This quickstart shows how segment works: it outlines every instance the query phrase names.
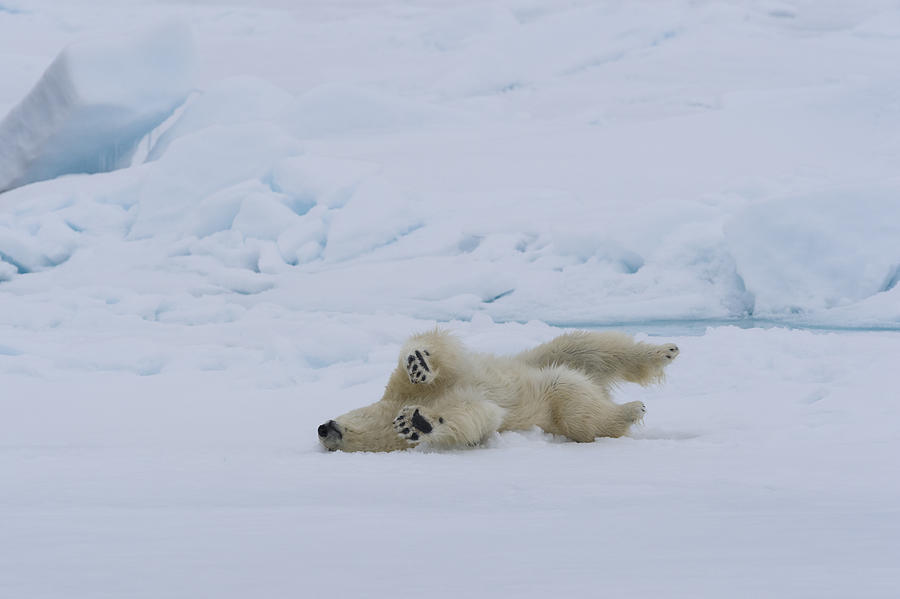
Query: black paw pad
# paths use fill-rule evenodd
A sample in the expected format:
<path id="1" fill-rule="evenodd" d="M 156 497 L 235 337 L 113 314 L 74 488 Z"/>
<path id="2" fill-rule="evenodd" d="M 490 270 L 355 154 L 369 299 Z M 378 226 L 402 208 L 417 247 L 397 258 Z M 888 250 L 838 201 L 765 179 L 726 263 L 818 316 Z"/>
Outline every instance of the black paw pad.
<path id="1" fill-rule="evenodd" d="M 415 384 L 430 382 L 431 377 L 433 377 L 433 372 L 431 366 L 426 358 L 430 353 L 426 350 L 417 350 L 407 356 L 406 361 L 406 369 L 408 373 L 410 381 Z"/>
<path id="2" fill-rule="evenodd" d="M 417 406 L 408 406 L 403 408 L 393 422 L 393 427 L 395 432 L 409 443 L 413 444 L 425 439 L 434 429 L 433 420 L 437 418 L 438 422 L 442 424 L 445 420 L 441 417 L 427 417 L 422 414 Z"/>
<path id="3" fill-rule="evenodd" d="M 418 362 L 418 365 L 427 372 L 430 372 L 430 369 L 422 354 L 419 350 L 415 350 L 415 356 Z M 426 351 L 426 355 L 428 355 L 427 353 Z"/>
<path id="4" fill-rule="evenodd" d="M 418 408 L 412 416 L 411 421 L 412 426 L 425 434 L 430 433 L 433 429 L 431 423 L 420 414 Z"/>

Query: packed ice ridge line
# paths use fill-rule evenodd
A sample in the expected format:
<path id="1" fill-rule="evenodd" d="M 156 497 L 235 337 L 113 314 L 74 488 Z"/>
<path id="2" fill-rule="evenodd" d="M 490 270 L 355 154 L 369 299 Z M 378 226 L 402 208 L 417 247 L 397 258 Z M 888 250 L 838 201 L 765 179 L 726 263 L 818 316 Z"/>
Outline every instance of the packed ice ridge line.
<path id="1" fill-rule="evenodd" d="M 168 20 L 127 38 L 76 43 L 64 49 L 49 66 L 33 89 L 0 123 L 0 192 L 38 181 L 52 179 L 65 174 L 106 172 L 127 165 L 141 139 L 163 121 L 185 100 L 191 88 L 194 52 L 190 26 L 178 20 Z"/>

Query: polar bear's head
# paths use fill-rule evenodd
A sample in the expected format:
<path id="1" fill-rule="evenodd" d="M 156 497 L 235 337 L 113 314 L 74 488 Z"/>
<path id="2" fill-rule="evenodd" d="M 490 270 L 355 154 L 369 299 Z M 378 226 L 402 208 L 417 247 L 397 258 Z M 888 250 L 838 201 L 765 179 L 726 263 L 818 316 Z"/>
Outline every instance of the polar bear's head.
<path id="1" fill-rule="evenodd" d="M 408 402 L 413 388 L 404 370 L 398 367 L 391 375 L 381 399 L 373 404 L 353 410 L 323 424 L 318 427 L 318 437 L 321 444 L 330 451 L 356 452 L 360 451 L 383 452 L 407 449 L 409 445 L 399 437 L 393 427 L 393 422 L 401 407 Z"/>
<path id="2" fill-rule="evenodd" d="M 350 452 L 364 451 L 383 452 L 400 450 L 410 448 L 409 443 L 397 434 L 393 425 L 401 408 L 414 404 L 427 403 L 444 391 L 453 379 L 463 359 L 464 351 L 460 343 L 446 332 L 435 329 L 410 337 L 402 348 L 395 367 L 388 380 L 383 397 L 378 401 L 368 406 L 354 410 L 326 422 L 318 427 L 318 437 L 321 444 L 330 451 L 340 450 Z M 426 386 L 421 380 L 413 381 L 408 368 L 417 350 L 429 356 L 433 378 Z"/>

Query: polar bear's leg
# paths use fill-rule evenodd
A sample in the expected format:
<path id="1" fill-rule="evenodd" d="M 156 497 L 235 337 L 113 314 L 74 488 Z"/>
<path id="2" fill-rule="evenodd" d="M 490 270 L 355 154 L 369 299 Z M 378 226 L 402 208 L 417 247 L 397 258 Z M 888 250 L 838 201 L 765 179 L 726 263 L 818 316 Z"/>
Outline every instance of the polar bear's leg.
<path id="1" fill-rule="evenodd" d="M 619 358 L 619 363 L 615 375 L 620 377 L 627 381 L 645 385 L 661 381 L 664 377 L 664 368 L 679 355 L 680 351 L 676 344 L 670 343 L 658 345 L 640 342 L 636 342 L 630 351 L 624 352 Z"/>
<path id="2" fill-rule="evenodd" d="M 480 398 L 475 390 L 457 389 L 436 400 L 433 405 L 425 406 L 412 405 L 401 408 L 393 423 L 394 431 L 411 446 L 425 441 L 431 447 L 449 448 L 475 445 L 500 428 L 503 420 L 504 410 L 495 404 Z"/>
<path id="3" fill-rule="evenodd" d="M 590 442 L 599 437 L 620 437 L 628 433 L 632 425 L 640 421 L 645 414 L 646 410 L 643 402 L 637 401 L 619 405 L 612 402 L 592 400 L 594 401 L 569 401 L 560 406 L 557 413 L 559 419 L 557 425 L 559 430 L 555 431 L 577 442 Z"/>
<path id="4" fill-rule="evenodd" d="M 466 354 L 460 343 L 448 333 L 438 330 L 416 335 L 408 340 L 401 351 L 399 367 L 405 372 L 410 382 L 414 384 L 431 384 L 440 377 L 446 383 L 450 383 L 457 373 L 464 370 L 463 361 Z"/>
<path id="5" fill-rule="evenodd" d="M 538 347 L 519 355 L 519 359 L 532 366 L 543 367 L 562 365 L 584 372 L 596 383 L 602 386 L 623 380 L 644 385 L 660 381 L 664 374 L 663 370 L 679 353 L 678 347 L 672 343 L 659 345 L 635 341 L 630 335 L 614 332 L 576 332 L 560 336 Z"/>
<path id="6" fill-rule="evenodd" d="M 549 383 L 546 396 L 551 408 L 551 428 L 548 432 L 560 434 L 579 442 L 589 442 L 598 437 L 619 437 L 625 435 L 633 424 L 641 420 L 646 412 L 643 402 L 635 401 L 620 405 L 612 402 L 606 389 L 592 382 L 589 378 L 578 372 L 563 368 L 547 370 Z"/>

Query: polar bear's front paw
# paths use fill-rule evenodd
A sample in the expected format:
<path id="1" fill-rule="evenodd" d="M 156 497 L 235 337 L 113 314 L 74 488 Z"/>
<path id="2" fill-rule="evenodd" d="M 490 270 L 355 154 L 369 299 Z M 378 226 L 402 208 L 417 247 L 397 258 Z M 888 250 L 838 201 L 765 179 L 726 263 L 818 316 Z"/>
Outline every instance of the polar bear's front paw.
<path id="1" fill-rule="evenodd" d="M 435 373 L 430 360 L 430 353 L 424 349 L 416 349 L 407 356 L 406 361 L 406 367 L 410 382 L 414 384 L 426 383 L 431 383 L 434 379 Z"/>
<path id="2" fill-rule="evenodd" d="M 433 417 L 423 412 L 423 409 L 417 406 L 406 406 L 400 410 L 397 417 L 393 423 L 394 429 L 398 435 L 409 443 L 414 445 L 425 439 L 434 430 L 434 426 L 438 424 L 443 424 L 444 421 L 442 417 Z"/>

